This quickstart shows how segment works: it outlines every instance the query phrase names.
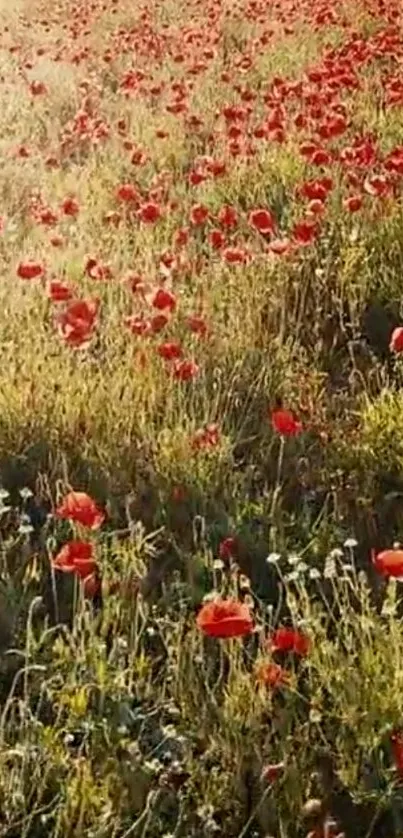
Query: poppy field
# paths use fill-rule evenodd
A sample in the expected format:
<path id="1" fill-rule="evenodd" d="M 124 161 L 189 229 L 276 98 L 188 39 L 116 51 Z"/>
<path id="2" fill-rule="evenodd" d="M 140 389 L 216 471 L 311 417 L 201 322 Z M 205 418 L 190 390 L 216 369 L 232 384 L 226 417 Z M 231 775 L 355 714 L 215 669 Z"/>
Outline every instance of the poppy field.
<path id="1" fill-rule="evenodd" d="M 0 0 L 0 838 L 403 838 L 403 6 L 396 0 Z"/>

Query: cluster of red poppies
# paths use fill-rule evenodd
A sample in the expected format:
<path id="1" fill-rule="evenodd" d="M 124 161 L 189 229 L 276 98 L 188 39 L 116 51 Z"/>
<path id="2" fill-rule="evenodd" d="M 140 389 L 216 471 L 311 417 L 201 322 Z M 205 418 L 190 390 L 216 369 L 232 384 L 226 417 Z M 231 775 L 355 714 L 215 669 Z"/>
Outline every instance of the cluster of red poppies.
<path id="1" fill-rule="evenodd" d="M 202 23 L 160 26 L 152 4 L 140 12 L 135 25 L 112 27 L 101 50 L 88 39 L 91 18 L 103 9 L 75 2 L 73 22 L 62 23 L 65 35 L 63 51 L 58 42 L 40 48 L 37 59 L 85 67 L 88 61 L 99 61 L 114 78 L 117 99 L 126 111 L 112 124 L 104 114 L 102 88 L 93 76 L 82 77 L 78 83 L 79 107 L 64 125 L 54 148 L 24 144 L 10 150 L 22 164 L 40 155 L 49 169 L 59 169 L 109 143 L 117 144 L 125 171 L 134 172 L 111 187 L 109 208 L 103 208 L 101 223 L 111 229 L 112 252 L 119 252 L 112 230 L 118 227 L 129 236 L 149 230 L 148 248 L 152 256 L 151 277 L 129 284 L 135 311 L 126 313 L 126 327 L 141 342 L 164 331 L 164 342 L 154 348 L 176 380 L 188 381 L 197 377 L 201 364 L 172 333 L 184 301 L 180 289 L 192 277 L 223 265 L 230 269 L 256 262 L 258 270 L 276 259 L 299 260 L 305 249 L 327 238 L 336 211 L 347 231 L 351 214 L 371 223 L 391 213 L 402 191 L 403 148 L 394 144 L 384 153 L 379 135 L 355 124 L 354 101 L 359 94 L 381 96 L 384 113 L 394 113 L 403 103 L 403 87 L 399 72 L 403 54 L 400 5 L 392 0 L 361 0 L 363 19 L 377 24 L 359 30 L 346 9 L 322 0 L 296 4 L 291 0 L 270 3 L 270 16 L 262 0 L 243 0 L 231 10 L 234 21 L 253 23 L 257 33 L 231 52 L 224 50 L 227 18 L 220 0 L 210 0 L 203 9 Z M 16 270 L 20 279 L 44 281 L 51 302 L 58 305 L 53 321 L 62 340 L 71 348 L 88 347 L 107 311 L 97 298 L 85 298 L 62 277 L 54 276 L 44 259 L 21 259 Z M 226 181 L 240 168 L 261 170 L 269 151 L 280 149 L 289 143 L 306 170 L 304 177 L 283 190 L 282 207 L 271 197 L 246 207 L 224 199 L 221 205 L 212 207 L 206 197 L 206 186 L 217 181 L 224 196 Z M 317 60 L 303 68 L 298 78 L 278 75 L 254 85 L 260 61 L 280 39 L 292 38 L 305 23 L 324 41 Z M 32 195 L 26 222 L 49 230 L 52 248 L 68 248 L 70 235 L 85 209 L 84 202 L 72 193 L 53 203 L 37 190 Z M 33 108 L 42 109 L 52 87 L 35 77 L 36 62 L 7 34 L 8 49 L 18 62 Z M 132 101 L 168 118 L 165 125 L 155 127 L 155 140 L 146 147 L 134 137 L 128 108 Z M 192 150 L 185 172 L 160 167 L 155 154 L 161 153 L 177 129 Z M 208 115 L 197 108 L 197 86 L 214 71 L 223 90 L 219 106 Z M 83 275 L 102 285 L 121 281 L 120 269 L 97 254 L 83 266 Z M 205 338 L 208 329 L 202 309 L 184 317 L 193 335 Z M 400 326 L 391 337 L 391 349 L 399 353 L 403 346 Z M 325 37 L 330 26 L 343 35 L 336 47 Z M 171 63 L 173 68 L 161 78 L 161 66 Z M 161 253 L 161 229 L 168 246 Z M 195 1 L 195 20 L 199 20 L 199 4 Z M 156 307 L 163 317 L 153 316 Z"/>
<path id="2" fill-rule="evenodd" d="M 100 583 L 94 543 L 90 541 L 81 539 L 74 539 L 67 542 L 53 559 L 52 563 L 55 570 L 73 574 L 83 583 L 83 589 L 86 596 L 93 597 L 98 592 Z M 56 510 L 56 516 L 62 519 L 68 520 L 84 530 L 98 530 L 104 522 L 105 514 L 97 506 L 94 500 L 84 492 L 70 491 Z"/>

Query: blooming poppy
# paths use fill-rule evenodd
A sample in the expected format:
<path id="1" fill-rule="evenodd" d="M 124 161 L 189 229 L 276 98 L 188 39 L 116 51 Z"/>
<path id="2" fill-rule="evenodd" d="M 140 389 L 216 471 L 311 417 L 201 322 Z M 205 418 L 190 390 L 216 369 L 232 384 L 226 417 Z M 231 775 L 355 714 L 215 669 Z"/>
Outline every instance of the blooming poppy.
<path id="1" fill-rule="evenodd" d="M 142 205 L 138 211 L 138 215 L 139 219 L 145 223 L 154 223 L 158 221 L 162 215 L 162 211 L 159 205 L 153 202 L 149 202 Z"/>
<path id="2" fill-rule="evenodd" d="M 330 164 L 332 159 L 331 154 L 324 149 L 318 148 L 312 154 L 310 159 L 312 164 L 322 167 Z"/>
<path id="3" fill-rule="evenodd" d="M 204 224 L 208 218 L 209 214 L 208 208 L 200 204 L 199 204 L 192 207 L 190 215 L 190 219 L 192 224 L 196 226 Z"/>
<path id="4" fill-rule="evenodd" d="M 319 231 L 318 225 L 316 223 L 312 223 L 308 221 L 302 221 L 295 224 L 292 231 L 292 237 L 295 242 L 303 246 L 306 246 L 312 243 L 316 238 Z"/>
<path id="5" fill-rule="evenodd" d="M 250 212 L 248 218 L 249 224 L 255 228 L 256 230 L 264 235 L 267 235 L 273 232 L 275 227 L 274 220 L 272 214 L 268 210 L 264 209 L 257 209 Z"/>
<path id="6" fill-rule="evenodd" d="M 224 638 L 241 637 L 250 634 L 253 630 L 254 624 L 252 615 L 247 605 L 233 599 L 226 599 L 218 598 L 204 604 L 198 613 L 196 622 L 199 629 L 209 637 Z"/>
<path id="7" fill-rule="evenodd" d="M 182 346 L 177 342 L 166 342 L 157 346 L 157 351 L 161 358 L 167 361 L 175 360 L 181 358 L 183 354 Z"/>
<path id="8" fill-rule="evenodd" d="M 96 506 L 95 502 L 86 492 L 70 491 L 56 510 L 56 515 L 61 518 L 73 521 L 91 529 L 96 529 L 101 526 L 105 518 L 105 514 Z"/>
<path id="9" fill-rule="evenodd" d="M 42 263 L 33 261 L 28 261 L 24 262 L 20 262 L 17 267 L 17 273 L 18 277 L 25 280 L 29 280 L 40 277 L 44 274 L 44 267 Z"/>
<path id="10" fill-rule="evenodd" d="M 307 209 L 307 215 L 313 217 L 323 215 L 325 211 L 325 206 L 323 202 L 318 199 L 314 199 L 309 202 Z"/>
<path id="11" fill-rule="evenodd" d="M 364 181 L 364 190 L 370 195 L 376 197 L 383 197 L 390 192 L 390 183 L 385 176 L 374 176 Z"/>
<path id="12" fill-rule="evenodd" d="M 132 334 L 138 336 L 143 336 L 151 334 L 151 326 L 150 321 L 141 316 L 134 315 L 130 315 L 125 318 L 125 324 Z"/>
<path id="13" fill-rule="evenodd" d="M 72 298 L 72 291 L 68 285 L 58 280 L 52 280 L 49 284 L 48 291 L 48 295 L 52 302 L 56 303 L 61 302 L 66 302 Z"/>
<path id="14" fill-rule="evenodd" d="M 311 201 L 314 200 L 318 200 L 323 203 L 326 199 L 330 189 L 328 181 L 320 178 L 315 180 L 307 181 L 303 183 L 299 190 L 302 197 L 304 197 Z"/>
<path id="15" fill-rule="evenodd" d="M 194 314 L 186 317 L 186 324 L 190 331 L 194 334 L 205 336 L 207 332 L 207 325 L 205 319 L 200 315 Z"/>
<path id="16" fill-rule="evenodd" d="M 97 258 L 89 256 L 86 260 L 85 266 L 85 270 L 88 276 L 95 280 L 108 280 L 112 278 L 112 271 L 109 265 L 100 262 Z"/>
<path id="17" fill-rule="evenodd" d="M 389 549 L 373 555 L 373 564 L 378 573 L 386 577 L 401 578 L 403 579 L 403 549 Z"/>
<path id="18" fill-rule="evenodd" d="M 353 213 L 358 212 L 361 208 L 363 204 L 363 198 L 359 195 L 352 195 L 343 200 L 343 206 L 348 212 Z"/>
<path id="19" fill-rule="evenodd" d="M 286 685 L 289 681 L 290 677 L 288 672 L 279 664 L 275 663 L 272 661 L 263 661 L 255 668 L 256 679 L 260 684 L 273 689 L 279 687 Z"/>
<path id="20" fill-rule="evenodd" d="M 228 205 L 224 205 L 220 210 L 218 214 L 218 220 L 224 227 L 231 228 L 235 228 L 238 223 L 238 215 L 236 209 L 233 207 Z"/>
<path id="21" fill-rule="evenodd" d="M 248 252 L 244 249 L 240 247 L 227 247 L 223 252 L 223 257 L 226 262 L 230 264 L 245 264 L 248 260 Z"/>
<path id="22" fill-rule="evenodd" d="M 302 424 L 296 419 L 291 411 L 280 408 L 273 411 L 271 415 L 271 420 L 273 429 L 282 436 L 294 436 L 300 433 L 302 429 Z"/>
<path id="23" fill-rule="evenodd" d="M 61 314 L 57 318 L 56 322 L 63 338 L 67 344 L 73 347 L 81 347 L 90 341 L 95 324 L 99 305 L 98 300 L 71 300 Z"/>
<path id="24" fill-rule="evenodd" d="M 45 226 L 53 227 L 58 221 L 58 215 L 49 208 L 44 208 L 38 212 L 35 216 L 38 221 Z"/>
<path id="25" fill-rule="evenodd" d="M 175 378 L 181 381 L 188 381 L 196 377 L 199 371 L 199 367 L 194 361 L 190 360 L 182 360 L 178 359 L 174 364 L 174 374 Z"/>
<path id="26" fill-rule="evenodd" d="M 308 654 L 310 647 L 310 641 L 308 637 L 301 632 L 293 628 L 281 627 L 275 631 L 268 642 L 269 647 L 271 651 L 288 652 L 292 652 L 302 657 L 306 656 Z"/>
<path id="27" fill-rule="evenodd" d="M 66 197 L 62 204 L 62 209 L 63 213 L 67 216 L 74 217 L 78 214 L 80 209 L 79 204 L 77 200 L 71 197 Z"/>
<path id="28" fill-rule="evenodd" d="M 138 203 L 140 197 L 137 188 L 133 184 L 129 183 L 125 183 L 120 185 L 117 189 L 116 193 L 116 197 L 120 200 L 127 203 Z"/>
<path id="29" fill-rule="evenodd" d="M 153 334 L 157 334 L 163 330 L 169 321 L 168 317 L 165 313 L 161 313 L 157 314 L 150 318 L 150 327 Z"/>
<path id="30" fill-rule="evenodd" d="M 52 562 L 54 568 L 63 572 L 74 573 L 82 579 L 86 579 L 91 574 L 95 571 L 96 563 L 94 556 L 94 548 L 92 544 L 87 542 L 73 540 L 64 545 Z"/>
<path id="31" fill-rule="evenodd" d="M 176 306 L 176 299 L 175 295 L 171 292 L 164 288 L 159 288 L 154 294 L 151 302 L 153 307 L 158 309 L 162 311 L 166 309 L 173 311 Z"/>
<path id="32" fill-rule="evenodd" d="M 401 326 L 395 328 L 392 333 L 389 346 L 390 350 L 396 353 L 399 353 L 403 351 L 403 327 Z"/>
<path id="33" fill-rule="evenodd" d="M 173 244 L 177 247 L 183 247 L 187 245 L 189 241 L 190 233 L 189 228 L 183 227 L 177 230 L 174 236 Z"/>
<path id="34" fill-rule="evenodd" d="M 212 248 L 216 250 L 219 250 L 224 247 L 226 240 L 224 235 L 222 231 L 214 229 L 209 234 L 209 242 Z"/>
<path id="35" fill-rule="evenodd" d="M 199 171 L 194 170 L 189 173 L 189 182 L 192 186 L 196 186 L 201 184 L 201 183 L 207 179 L 207 174 L 203 173 Z"/>

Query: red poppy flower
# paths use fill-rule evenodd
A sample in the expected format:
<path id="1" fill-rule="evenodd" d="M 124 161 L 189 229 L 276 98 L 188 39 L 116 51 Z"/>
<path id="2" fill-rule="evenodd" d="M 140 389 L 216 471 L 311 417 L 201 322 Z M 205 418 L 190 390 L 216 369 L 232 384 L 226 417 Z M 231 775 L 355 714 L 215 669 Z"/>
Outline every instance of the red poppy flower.
<path id="1" fill-rule="evenodd" d="M 81 347 L 90 341 L 96 321 L 99 304 L 98 300 L 71 300 L 65 310 L 58 317 L 56 321 L 62 336 L 66 343 L 73 347 Z"/>
<path id="2" fill-rule="evenodd" d="M 175 233 L 174 237 L 173 242 L 176 247 L 183 247 L 187 245 L 189 241 L 190 233 L 189 228 L 185 227 L 186 228 L 179 228 Z"/>
<path id="3" fill-rule="evenodd" d="M 58 221 L 58 215 L 49 208 L 45 208 L 40 210 L 36 216 L 37 220 L 42 224 L 50 227 L 55 225 Z"/>
<path id="4" fill-rule="evenodd" d="M 325 211 L 325 206 L 323 202 L 317 199 L 310 201 L 307 208 L 307 214 L 313 217 L 323 215 Z"/>
<path id="5" fill-rule="evenodd" d="M 303 184 L 299 190 L 302 197 L 304 197 L 311 201 L 314 200 L 318 200 L 322 202 L 326 200 L 329 191 L 326 186 L 321 179 L 316 179 L 318 180 L 308 181 Z"/>
<path id="6" fill-rule="evenodd" d="M 219 598 L 203 605 L 197 616 L 197 626 L 203 633 L 211 637 L 222 638 L 242 637 L 250 634 L 253 630 L 254 625 L 253 618 L 249 609 L 246 605 L 236 600 L 230 599 L 226 600 Z"/>
<path id="7" fill-rule="evenodd" d="M 85 267 L 85 271 L 89 277 L 95 280 L 108 280 L 112 278 L 112 271 L 109 265 L 99 262 L 97 258 L 89 256 L 86 260 Z"/>
<path id="8" fill-rule="evenodd" d="M 52 562 L 54 568 L 63 572 L 74 573 L 82 579 L 86 578 L 93 573 L 96 567 L 96 562 L 94 556 L 94 549 L 91 543 L 79 541 L 70 541 L 63 546 Z"/>
<path id="9" fill-rule="evenodd" d="M 295 224 L 292 233 L 292 237 L 295 242 L 301 245 L 306 246 L 312 243 L 318 235 L 319 229 L 317 223 L 312 223 L 308 221 L 302 221 Z"/>
<path id="10" fill-rule="evenodd" d="M 18 277 L 25 280 L 29 280 L 43 276 L 44 272 L 44 267 L 42 263 L 33 261 L 29 261 L 25 262 L 20 262 L 17 267 L 17 273 Z"/>
<path id="11" fill-rule="evenodd" d="M 310 647 L 310 641 L 308 637 L 296 629 L 285 627 L 281 627 L 276 630 L 268 642 L 269 647 L 271 651 L 292 652 L 303 657 L 308 654 Z"/>
<path id="12" fill-rule="evenodd" d="M 248 252 L 244 249 L 240 247 L 227 247 L 223 252 L 223 257 L 225 261 L 229 264 L 245 264 L 248 260 Z"/>
<path id="13" fill-rule="evenodd" d="M 61 302 L 66 302 L 72 298 L 72 291 L 69 286 L 62 282 L 58 280 L 52 280 L 49 284 L 48 291 L 48 295 L 52 302 L 56 303 Z"/>
<path id="14" fill-rule="evenodd" d="M 257 681 L 261 684 L 272 689 L 286 685 L 289 681 L 290 677 L 288 672 L 280 665 L 271 661 L 262 661 L 256 668 L 255 672 Z"/>
<path id="15" fill-rule="evenodd" d="M 220 210 L 218 214 L 218 221 L 224 226 L 228 228 L 235 228 L 238 223 L 238 215 L 236 209 L 233 207 L 228 205 L 224 205 Z"/>
<path id="16" fill-rule="evenodd" d="M 275 226 L 274 219 L 272 215 L 268 210 L 264 209 L 257 209 L 250 212 L 248 218 L 249 224 L 265 236 L 273 232 Z"/>
<path id="17" fill-rule="evenodd" d="M 187 317 L 186 324 L 190 331 L 194 334 L 205 336 L 207 332 L 207 326 L 206 322 L 202 316 L 195 314 Z"/>
<path id="18" fill-rule="evenodd" d="M 187 381 L 191 380 L 197 376 L 199 371 L 199 367 L 194 361 L 188 360 L 182 360 L 178 359 L 174 365 L 174 374 L 175 378 L 181 381 Z"/>
<path id="19" fill-rule="evenodd" d="M 275 431 L 283 436 L 294 436 L 300 433 L 302 429 L 302 424 L 296 419 L 291 411 L 280 408 L 272 412 L 271 417 L 272 426 Z"/>
<path id="20" fill-rule="evenodd" d="M 374 566 L 378 573 L 386 577 L 401 578 L 403 579 L 403 549 L 389 549 L 372 556 Z"/>
<path id="21" fill-rule="evenodd" d="M 148 202 L 141 206 L 138 212 L 138 218 L 145 223 L 154 223 L 159 220 L 162 214 L 161 207 L 157 204 L 152 202 Z"/>
<path id="22" fill-rule="evenodd" d="M 157 351 L 161 358 L 167 361 L 175 360 L 181 358 L 183 354 L 182 346 L 177 342 L 167 342 L 162 344 L 157 347 Z"/>
<path id="23" fill-rule="evenodd" d="M 194 170 L 190 172 L 189 177 L 189 182 L 192 186 L 196 186 L 199 185 L 207 179 L 207 175 L 199 171 Z"/>
<path id="24" fill-rule="evenodd" d="M 172 311 L 176 308 L 176 299 L 175 295 L 171 292 L 164 288 L 159 288 L 155 293 L 151 301 L 153 307 L 158 309 L 161 311 L 168 309 Z"/>
<path id="25" fill-rule="evenodd" d="M 163 330 L 169 321 L 169 317 L 165 314 L 161 312 L 161 313 L 157 314 L 150 318 L 149 325 L 150 323 L 151 332 L 154 334 L 158 334 L 163 331 Z"/>
<path id="26" fill-rule="evenodd" d="M 116 197 L 120 200 L 127 203 L 138 203 L 140 198 L 139 193 L 137 189 L 134 185 L 130 183 L 122 184 L 117 188 Z"/>
<path id="27" fill-rule="evenodd" d="M 56 515 L 61 518 L 71 520 L 81 524 L 91 529 L 96 529 L 100 527 L 105 519 L 105 515 L 102 511 L 98 509 L 94 501 L 89 495 L 84 492 L 70 491 L 56 510 Z"/>
<path id="28" fill-rule="evenodd" d="M 62 209 L 63 213 L 67 216 L 75 217 L 79 212 L 79 208 L 80 210 L 79 204 L 77 200 L 71 197 L 67 197 L 62 204 Z"/>
<path id="29" fill-rule="evenodd" d="M 358 212 L 361 208 L 363 204 L 363 198 L 359 195 L 354 195 L 346 198 L 343 202 L 343 206 L 348 212 L 353 213 Z"/>
<path id="30" fill-rule="evenodd" d="M 192 207 L 190 215 L 190 219 L 192 224 L 196 226 L 204 224 L 208 218 L 209 214 L 208 208 L 200 204 L 199 204 Z"/>
<path id="31" fill-rule="evenodd" d="M 390 192 L 391 185 L 387 178 L 383 176 L 374 176 L 367 179 L 364 183 L 364 190 L 370 195 L 376 197 L 382 197 L 386 195 Z"/>
<path id="32" fill-rule="evenodd" d="M 325 166 L 330 164 L 332 160 L 331 154 L 324 149 L 317 148 L 312 154 L 310 160 L 313 165 L 321 166 Z"/>
<path id="33" fill-rule="evenodd" d="M 134 315 L 130 315 L 125 318 L 125 324 L 132 334 L 138 336 L 143 336 L 151 334 L 151 326 L 150 321 L 141 316 Z"/>
<path id="34" fill-rule="evenodd" d="M 226 240 L 224 235 L 221 230 L 212 230 L 209 234 L 209 242 L 212 248 L 216 250 L 220 250 L 224 247 Z"/>
<path id="35" fill-rule="evenodd" d="M 389 346 L 390 350 L 396 353 L 399 353 L 403 351 L 403 327 L 400 326 L 395 328 L 392 333 Z"/>

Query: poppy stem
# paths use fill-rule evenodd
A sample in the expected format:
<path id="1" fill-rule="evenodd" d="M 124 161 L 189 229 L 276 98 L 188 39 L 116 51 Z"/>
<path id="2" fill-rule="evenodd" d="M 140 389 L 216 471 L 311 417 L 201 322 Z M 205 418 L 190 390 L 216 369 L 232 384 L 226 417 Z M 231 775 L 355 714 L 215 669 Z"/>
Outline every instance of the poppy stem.
<path id="1" fill-rule="evenodd" d="M 280 444 L 277 464 L 276 483 L 274 488 L 270 510 L 270 547 L 271 551 L 276 551 L 276 528 L 274 524 L 274 518 L 276 511 L 278 500 L 281 490 L 281 480 L 284 456 L 285 444 L 285 440 L 284 436 L 280 436 Z"/>
<path id="2" fill-rule="evenodd" d="M 251 814 L 246 823 L 239 834 L 238 834 L 237 838 L 244 838 L 248 833 L 251 826 L 254 822 L 259 810 L 269 795 L 271 789 L 270 785 L 263 793 L 260 799 L 254 808 Z"/>

